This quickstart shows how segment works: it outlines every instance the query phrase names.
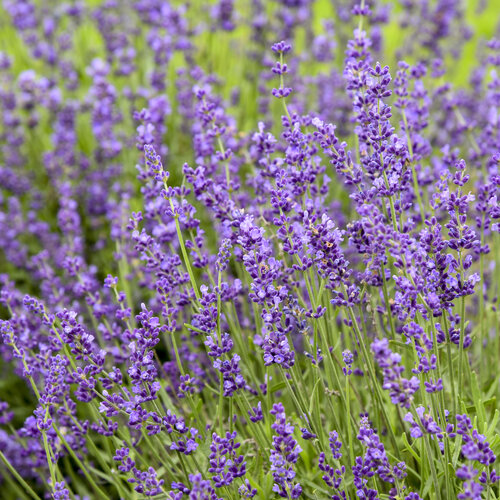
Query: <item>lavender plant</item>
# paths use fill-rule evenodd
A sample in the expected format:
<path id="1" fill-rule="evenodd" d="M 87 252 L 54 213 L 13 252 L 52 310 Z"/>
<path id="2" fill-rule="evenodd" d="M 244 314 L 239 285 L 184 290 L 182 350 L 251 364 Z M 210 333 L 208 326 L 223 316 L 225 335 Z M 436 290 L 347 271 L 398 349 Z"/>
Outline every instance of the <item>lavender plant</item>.
<path id="1" fill-rule="evenodd" d="M 41 3 L 30 0 L 4 0 L 1 7 L 0 108 L 0 473 L 3 499 L 206 499 L 267 498 L 395 499 L 500 499 L 498 396 L 500 223 L 500 18 L 493 2 L 480 2 L 475 13 L 461 2 L 308 0 L 173 2 L 158 0 Z M 472 47 L 478 58 L 467 83 L 457 75 Z M 477 22 L 482 10 L 499 25 L 486 29 Z M 394 29 L 405 42 L 395 44 Z"/>

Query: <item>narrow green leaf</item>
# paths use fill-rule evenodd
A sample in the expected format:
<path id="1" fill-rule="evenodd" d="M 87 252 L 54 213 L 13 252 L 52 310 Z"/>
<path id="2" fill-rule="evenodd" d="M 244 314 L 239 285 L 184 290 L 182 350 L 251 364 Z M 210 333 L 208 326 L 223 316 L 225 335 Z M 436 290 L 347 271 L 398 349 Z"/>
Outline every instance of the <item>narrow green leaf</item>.
<path id="1" fill-rule="evenodd" d="M 496 427 L 500 416 L 500 413 L 498 409 L 496 409 L 493 417 L 486 433 L 485 434 L 487 438 L 491 439 L 496 431 Z"/>
<path id="2" fill-rule="evenodd" d="M 281 390 L 286 387 L 286 386 L 285 382 L 279 382 L 270 387 L 270 393 L 273 393 L 278 391 Z"/>
<path id="3" fill-rule="evenodd" d="M 456 467 L 458 462 L 458 458 L 461 450 L 462 437 L 461 435 L 457 435 L 455 442 L 455 446 L 454 451 L 452 457 L 452 463 L 453 467 Z"/>
<path id="4" fill-rule="evenodd" d="M 424 498 L 428 498 L 429 497 L 428 495 L 430 491 L 433 484 L 433 480 L 432 475 L 429 475 L 429 476 L 426 481 L 425 484 L 422 494 L 423 499 Z"/>
<path id="5" fill-rule="evenodd" d="M 405 446 L 405 449 L 414 457 L 420 467 L 421 462 L 421 458 L 420 457 L 412 447 L 409 442 L 405 432 L 403 432 L 402 435 L 403 442 Z"/>
<path id="6" fill-rule="evenodd" d="M 315 400 L 315 395 L 318 388 L 319 383 L 321 380 L 319 377 L 315 384 L 311 393 L 309 408 L 309 414 L 312 415 L 313 413 L 314 406 Z"/>

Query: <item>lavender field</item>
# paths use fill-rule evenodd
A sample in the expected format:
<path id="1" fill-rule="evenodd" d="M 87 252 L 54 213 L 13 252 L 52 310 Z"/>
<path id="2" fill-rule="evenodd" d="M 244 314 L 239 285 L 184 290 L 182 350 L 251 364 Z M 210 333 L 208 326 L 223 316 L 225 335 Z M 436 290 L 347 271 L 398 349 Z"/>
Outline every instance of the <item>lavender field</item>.
<path id="1" fill-rule="evenodd" d="M 500 2 L 494 0 L 0 0 L 0 500 L 184 499 L 193 500 L 279 499 L 500 500 L 500 199 Z"/>

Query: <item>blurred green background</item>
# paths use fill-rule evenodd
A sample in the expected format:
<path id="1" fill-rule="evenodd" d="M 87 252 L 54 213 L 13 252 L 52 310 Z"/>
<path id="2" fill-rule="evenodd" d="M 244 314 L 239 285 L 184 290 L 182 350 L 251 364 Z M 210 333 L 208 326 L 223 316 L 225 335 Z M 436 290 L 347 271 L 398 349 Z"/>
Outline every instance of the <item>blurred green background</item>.
<path id="1" fill-rule="evenodd" d="M 236 30 L 229 32 L 205 30 L 195 38 L 197 45 L 197 63 L 205 70 L 217 74 L 223 81 L 224 95 L 228 97 L 232 89 L 236 87 L 240 89 L 246 105 L 236 110 L 240 124 L 244 129 L 255 128 L 255 106 L 256 88 L 244 78 L 250 60 L 245 55 L 251 31 L 247 24 L 251 11 L 251 0 L 236 0 L 236 9 L 239 13 Z M 461 0 L 462 7 L 467 25 L 472 29 L 473 36 L 465 42 L 461 58 L 457 61 L 448 61 L 448 73 L 447 80 L 458 86 L 466 85 L 471 72 L 477 63 L 477 55 L 482 40 L 492 38 L 497 30 L 500 11 L 500 0 Z M 42 75 L 50 76 L 40 61 L 32 58 L 16 30 L 12 27 L 9 17 L 0 5 L 0 50 L 14 58 L 13 71 L 19 73 L 27 69 L 33 69 Z M 82 81 L 89 83 L 90 79 L 84 69 L 93 57 L 105 57 L 104 41 L 95 24 L 85 23 L 74 32 L 74 61 Z M 403 44 L 408 33 L 400 29 L 399 22 L 407 14 L 399 1 L 381 2 L 390 8 L 391 12 L 390 22 L 383 26 L 385 60 L 379 62 L 390 65 L 391 70 L 396 62 L 395 52 Z M 321 33 L 323 20 L 336 20 L 336 0 L 316 0 L 313 4 L 314 27 L 316 33 Z M 178 0 L 170 3 L 177 6 L 188 5 L 193 23 L 200 19 L 204 19 L 206 24 L 210 23 L 209 11 L 216 1 L 194 0 L 183 2 Z M 57 7 L 58 1 L 43 0 L 34 3 L 48 9 Z M 294 50 L 299 53 L 304 42 L 299 31 Z M 172 77 L 182 61 L 174 58 L 170 66 Z M 85 4 L 91 7 L 97 7 L 105 2 L 101 0 L 86 0 Z M 271 16 L 278 2 L 266 1 L 265 4 Z M 335 64 L 340 68 L 343 61 L 338 57 Z M 313 73 L 316 68 L 309 68 Z"/>

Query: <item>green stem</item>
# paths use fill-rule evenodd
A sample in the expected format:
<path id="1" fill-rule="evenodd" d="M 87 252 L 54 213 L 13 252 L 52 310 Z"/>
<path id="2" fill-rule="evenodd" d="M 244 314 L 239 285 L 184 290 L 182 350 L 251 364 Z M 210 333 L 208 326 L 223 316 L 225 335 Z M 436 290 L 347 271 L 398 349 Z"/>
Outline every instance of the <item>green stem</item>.
<path id="1" fill-rule="evenodd" d="M 88 472 L 85 467 L 72 448 L 68 443 L 63 435 L 54 423 L 52 426 L 59 438 L 66 448 L 73 459 L 77 464 L 92 487 L 98 496 L 106 500 L 110 497 L 100 489 L 102 488 L 97 485 L 92 477 Z"/>
<path id="2" fill-rule="evenodd" d="M 460 314 L 461 315 L 460 322 L 460 333 L 459 348 L 458 371 L 458 385 L 459 389 L 462 389 L 463 369 L 464 345 L 465 327 L 464 329 L 465 313 L 465 295 L 460 298 L 461 309 Z"/>
<path id="3" fill-rule="evenodd" d="M 41 500 L 40 498 L 33 490 L 12 465 L 8 459 L 5 456 L 1 450 L 0 452 L 0 457 L 8 469 L 14 477 L 23 487 L 30 496 L 35 500 Z"/>
<path id="4" fill-rule="evenodd" d="M 426 449 L 426 455 L 427 455 L 433 481 L 435 488 L 436 498 L 439 500 L 441 499 L 441 493 L 440 489 L 436 470 L 434 462 L 434 457 L 431 451 L 429 441 L 429 437 L 426 433 L 423 438 L 424 440 L 424 445 Z"/>
<path id="5" fill-rule="evenodd" d="M 284 111 L 290 122 L 292 121 L 291 116 L 288 110 L 285 97 L 284 96 L 281 100 L 282 102 Z M 284 79 L 283 74 L 280 74 L 280 88 L 284 88 Z M 284 60 L 282 51 L 280 54 L 280 62 L 282 68 L 283 66 Z"/>
<path id="6" fill-rule="evenodd" d="M 414 187 L 414 191 L 416 195 L 419 206 L 422 224 L 425 222 L 425 218 L 424 205 L 420 194 L 420 190 L 418 182 L 418 179 L 413 160 L 413 148 L 409 130 L 408 125 L 406 114 L 403 108 L 402 115 L 404 124 L 407 137 L 407 141 L 408 149 L 410 156 L 412 175 Z"/>
<path id="7" fill-rule="evenodd" d="M 388 198 L 389 198 L 390 208 L 393 227 L 394 231 L 398 233 L 397 221 L 393 197 L 391 194 Z M 383 174 L 383 175 L 386 187 L 389 190 L 390 185 L 385 171 L 384 169 Z"/>
<path id="8" fill-rule="evenodd" d="M 396 340 L 396 334 L 393 320 L 390 306 L 385 273 L 385 266 L 381 263 L 382 283 L 382 287 L 384 298 L 385 306 L 391 331 L 392 340 Z"/>
<path id="9" fill-rule="evenodd" d="M 179 222 L 179 216 L 175 212 L 175 208 L 171 197 L 169 200 L 171 209 L 174 214 L 175 225 L 179 243 L 183 257 L 187 272 L 188 272 L 193 289 L 198 302 L 200 302 L 201 298 L 200 292 L 199 292 L 194 274 L 191 267 L 189 256 L 188 256 Z M 166 180 L 165 185 L 166 187 Z"/>
<path id="10" fill-rule="evenodd" d="M 446 340 L 447 353 L 448 361 L 448 366 L 450 374 L 450 381 L 452 390 L 453 410 L 453 415 L 456 415 L 457 407 L 460 407 L 456 397 L 456 393 L 454 379 L 454 368 L 452 360 L 451 345 L 451 339 L 449 333 L 448 323 L 446 313 L 446 311 L 443 311 L 443 323 L 445 328 Z"/>
<path id="11" fill-rule="evenodd" d="M 371 378 L 375 395 L 379 400 L 380 408 L 386 422 L 390 437 L 395 450 L 399 450 L 397 443 L 395 434 L 390 419 L 389 419 L 374 369 L 371 363 L 371 358 L 368 353 L 354 312 L 352 306 L 348 306 L 349 315 L 352 322 L 357 339 L 357 342 L 360 346 L 362 350 L 366 366 L 367 366 L 370 378 Z M 343 289 L 344 294 L 347 298 L 347 291 L 344 284 Z"/>
<path id="12" fill-rule="evenodd" d="M 56 474 L 53 462 L 52 461 L 52 455 L 50 451 L 48 440 L 47 436 L 45 431 L 41 431 L 43 440 L 43 443 L 48 464 L 51 480 L 51 487 L 54 493 L 55 493 L 55 486 L 57 481 L 56 478 Z"/>
<path id="13" fill-rule="evenodd" d="M 480 277 L 480 286 L 481 288 L 479 292 L 479 311 L 480 333 L 480 359 L 482 360 L 486 359 L 484 350 L 485 348 L 485 342 L 487 342 L 485 326 L 485 305 L 484 296 L 487 291 L 485 288 L 484 275 L 484 255 L 481 250 L 479 259 Z M 481 227 L 481 249 L 484 245 L 484 215 L 483 217 Z M 481 363 L 479 372 L 481 381 L 484 376 L 486 363 Z"/>
<path id="14" fill-rule="evenodd" d="M 347 415 L 348 423 L 347 421 L 349 450 L 350 460 L 351 465 L 354 464 L 354 451 L 352 435 L 351 415 L 350 412 L 350 390 L 349 377 L 347 374 L 345 378 L 346 382 L 345 386 L 346 396 Z"/>

